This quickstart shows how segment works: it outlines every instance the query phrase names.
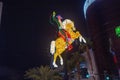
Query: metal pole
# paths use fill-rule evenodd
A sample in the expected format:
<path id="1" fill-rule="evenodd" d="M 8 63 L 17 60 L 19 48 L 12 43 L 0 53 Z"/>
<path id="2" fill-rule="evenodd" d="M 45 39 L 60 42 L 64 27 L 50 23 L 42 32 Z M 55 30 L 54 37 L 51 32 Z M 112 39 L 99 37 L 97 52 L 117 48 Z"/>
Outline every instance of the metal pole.
<path id="1" fill-rule="evenodd" d="M 65 75 L 64 76 L 64 80 L 69 80 L 68 77 L 67 64 L 67 56 L 68 52 L 67 49 L 64 53 L 64 71 Z"/>

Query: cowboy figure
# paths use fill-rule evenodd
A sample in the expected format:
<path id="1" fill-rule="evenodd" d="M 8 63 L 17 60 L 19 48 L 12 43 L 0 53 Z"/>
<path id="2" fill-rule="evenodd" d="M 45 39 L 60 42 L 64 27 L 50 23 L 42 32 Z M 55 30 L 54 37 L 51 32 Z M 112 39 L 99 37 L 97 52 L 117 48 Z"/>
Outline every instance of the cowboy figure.
<path id="1" fill-rule="evenodd" d="M 58 36 L 62 37 L 65 41 L 67 46 L 65 47 L 69 49 L 67 50 L 71 50 L 72 49 L 72 45 L 68 42 L 71 40 L 71 36 L 70 35 L 64 28 L 62 24 L 62 21 L 60 20 L 64 19 L 59 15 L 57 15 L 57 17 L 55 12 L 54 11 L 52 15 L 52 19 L 58 26 L 59 31 L 58 32 Z"/>

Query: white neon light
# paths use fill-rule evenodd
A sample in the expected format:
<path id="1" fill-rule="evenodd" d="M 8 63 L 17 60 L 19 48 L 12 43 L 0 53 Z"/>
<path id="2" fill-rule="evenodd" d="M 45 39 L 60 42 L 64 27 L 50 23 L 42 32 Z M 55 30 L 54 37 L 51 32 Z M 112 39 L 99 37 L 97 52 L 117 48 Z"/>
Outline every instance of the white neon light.
<path id="1" fill-rule="evenodd" d="M 81 36 L 80 35 L 79 40 L 80 42 L 84 41 L 82 42 L 86 43 L 86 40 Z"/>

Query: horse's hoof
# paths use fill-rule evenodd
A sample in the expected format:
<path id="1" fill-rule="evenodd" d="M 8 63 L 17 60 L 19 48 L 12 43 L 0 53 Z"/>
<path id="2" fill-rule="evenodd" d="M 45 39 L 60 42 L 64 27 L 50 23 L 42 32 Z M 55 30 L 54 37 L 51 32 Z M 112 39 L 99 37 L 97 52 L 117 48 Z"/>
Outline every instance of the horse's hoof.
<path id="1" fill-rule="evenodd" d="M 53 65 L 54 67 L 58 67 L 58 65 Z"/>
<path id="2" fill-rule="evenodd" d="M 63 61 L 62 60 L 60 64 L 63 65 Z"/>
<path id="3" fill-rule="evenodd" d="M 53 65 L 54 67 L 58 67 L 58 64 L 57 66 L 54 62 Z"/>

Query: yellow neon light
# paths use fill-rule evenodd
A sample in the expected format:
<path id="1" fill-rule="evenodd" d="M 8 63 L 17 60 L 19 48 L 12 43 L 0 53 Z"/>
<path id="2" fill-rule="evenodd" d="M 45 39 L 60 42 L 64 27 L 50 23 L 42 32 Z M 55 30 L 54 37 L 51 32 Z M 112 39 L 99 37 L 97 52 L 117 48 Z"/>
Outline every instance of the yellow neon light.
<path id="1" fill-rule="evenodd" d="M 50 50 L 51 54 L 53 54 L 54 57 L 53 64 L 54 67 L 58 67 L 58 64 L 57 66 L 56 61 L 57 57 L 61 58 L 60 59 L 60 62 L 62 66 L 63 64 L 63 59 L 61 55 L 68 47 L 68 45 L 67 45 L 65 40 L 61 37 L 58 37 L 56 40 L 51 42 L 51 46 Z M 86 41 L 82 36 L 79 31 L 74 31 L 76 30 L 74 26 L 74 22 L 69 19 L 65 19 L 62 23 L 61 26 L 62 24 L 62 29 L 63 29 L 68 32 L 71 37 L 68 41 L 69 45 L 71 45 L 74 41 L 74 40 L 79 38 L 80 43 L 82 41 L 86 43 Z"/>

